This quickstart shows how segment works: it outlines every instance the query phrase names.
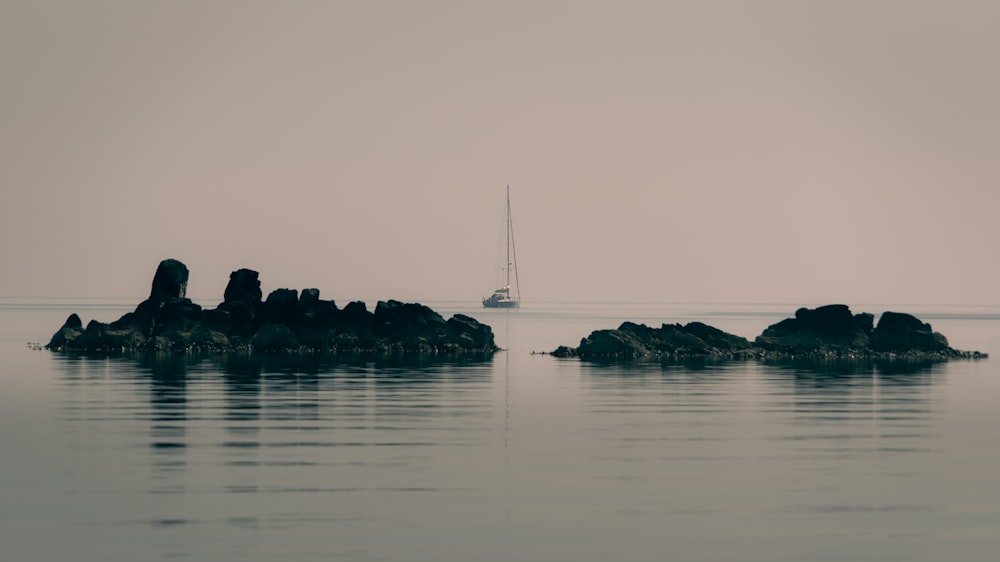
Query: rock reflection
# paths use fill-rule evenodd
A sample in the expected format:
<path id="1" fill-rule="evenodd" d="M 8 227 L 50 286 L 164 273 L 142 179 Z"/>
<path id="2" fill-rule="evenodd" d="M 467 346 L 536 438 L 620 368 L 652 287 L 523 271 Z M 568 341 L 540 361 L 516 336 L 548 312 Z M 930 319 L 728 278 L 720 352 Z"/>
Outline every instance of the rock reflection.
<path id="1" fill-rule="evenodd" d="M 644 360 L 624 361 L 620 359 L 605 359 L 599 358 L 575 359 L 565 360 L 569 362 L 579 362 L 582 372 L 589 375 L 626 375 L 664 373 L 707 373 L 728 371 L 749 364 L 753 364 L 752 360 L 729 359 L 706 357 L 695 357 L 693 358 L 675 358 L 655 360 Z"/>
<path id="2" fill-rule="evenodd" d="M 656 374 L 671 374 L 727 373 L 736 370 L 753 370 L 758 368 L 781 372 L 805 383 L 811 382 L 820 386 L 842 386 L 851 382 L 877 377 L 880 384 L 909 385 L 925 385 L 930 383 L 930 377 L 943 371 L 945 363 L 934 361 L 847 359 L 818 360 L 810 358 L 774 360 L 702 358 L 623 361 L 619 359 L 569 359 L 566 363 L 578 363 L 583 374 L 594 375 L 630 376 Z"/>
<path id="3" fill-rule="evenodd" d="M 913 466 L 937 454 L 929 444 L 936 442 L 931 433 L 935 416 L 935 408 L 940 399 L 935 382 L 947 367 L 940 363 L 882 362 L 792 362 L 767 365 L 764 376 L 770 390 L 770 407 L 776 416 L 788 417 L 772 436 L 781 459 L 794 459 L 803 466 L 803 475 L 816 480 L 828 479 L 831 489 L 840 489 L 840 480 L 851 478 L 851 472 L 860 462 L 875 469 L 893 465 L 893 478 L 911 477 L 915 473 L 898 467 Z M 834 507 L 821 502 L 813 506 L 817 513 L 826 513 Z M 889 502 L 881 507 L 889 511 L 905 505 L 902 497 L 898 503 Z M 854 496 L 854 491 L 844 489 L 842 493 L 862 504 L 866 498 Z M 889 476 L 875 472 L 876 476 Z"/>
<path id="4" fill-rule="evenodd" d="M 440 486 L 424 473 L 409 475 L 399 486 L 400 467 L 431 464 L 446 448 L 488 444 L 493 416 L 493 356 L 433 358 L 422 356 L 321 356 L 124 354 L 115 356 L 61 354 L 56 361 L 63 387 L 71 392 L 63 402 L 83 447 L 138 451 L 147 473 L 136 473 L 136 493 L 152 495 L 150 512 L 156 521 L 187 522 L 176 495 L 198 502 L 215 494 L 229 496 L 270 494 L 278 502 L 295 502 L 302 494 L 372 492 L 372 481 L 379 482 L 377 494 L 435 490 Z M 213 517 L 198 520 L 199 525 L 238 521 L 246 514 L 222 510 Z M 312 512 L 299 513 L 289 506 L 282 516 L 311 520 Z M 346 485 L 328 486 L 331 478 Z"/>
<path id="5" fill-rule="evenodd" d="M 425 418 L 435 408 L 451 408 L 451 415 L 462 415 L 463 407 L 438 400 L 443 392 L 458 391 L 448 383 L 491 380 L 493 354 L 471 354 L 441 357 L 422 355 L 310 355 L 124 353 L 116 355 L 68 353 L 58 356 L 57 364 L 65 380 L 80 388 L 96 377 L 105 383 L 109 377 L 140 393 L 148 391 L 150 430 L 149 447 L 164 457 L 153 465 L 164 469 L 184 466 L 183 451 L 193 445 L 188 442 L 189 416 L 196 420 L 218 416 L 225 422 L 223 446 L 236 464 L 252 464 L 256 449 L 266 445 L 260 436 L 268 426 L 307 432 L 330 427 L 330 420 L 372 420 L 405 416 L 411 419 Z"/>
<path id="6" fill-rule="evenodd" d="M 876 375 L 901 384 L 923 384 L 923 375 L 939 372 L 943 369 L 944 363 L 935 361 L 881 360 L 874 360 L 862 359 L 857 360 L 837 359 L 828 360 L 806 359 L 793 359 L 777 361 L 762 361 L 762 364 L 786 371 L 793 371 L 799 373 L 809 373 L 829 377 L 834 380 L 838 378 L 867 377 Z"/>

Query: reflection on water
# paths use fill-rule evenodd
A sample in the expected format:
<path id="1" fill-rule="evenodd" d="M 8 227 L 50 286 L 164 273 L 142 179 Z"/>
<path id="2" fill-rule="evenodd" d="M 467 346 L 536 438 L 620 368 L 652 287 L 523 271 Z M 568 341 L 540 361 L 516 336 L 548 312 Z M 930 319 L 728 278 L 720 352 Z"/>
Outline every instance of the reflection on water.
<path id="1" fill-rule="evenodd" d="M 140 511 L 152 529 L 183 535 L 185 528 L 276 529 L 371 523 L 382 516 L 362 507 L 383 497 L 457 492 L 463 484 L 429 470 L 437 457 L 455 456 L 448 451 L 472 449 L 489 440 L 493 417 L 492 357 L 462 357 L 436 361 L 423 357 L 186 356 L 143 354 L 111 357 L 56 355 L 60 381 L 60 408 L 64 420 L 76 429 L 74 448 L 102 449 L 107 461 L 130 467 L 134 494 L 148 497 L 149 509 Z M 162 543 L 162 556 L 187 556 L 195 554 L 182 539 Z M 76 489 L 75 494 L 103 494 L 102 490 Z M 102 522 L 112 525 L 121 518 L 110 517 Z M 145 476 L 133 471 L 147 465 Z M 99 514 L 91 523 L 102 524 Z"/>
<path id="2" fill-rule="evenodd" d="M 941 486 L 956 453 L 945 390 L 953 374 L 948 364 L 716 361 L 632 363 L 578 361 L 504 353 L 493 358 L 415 358 L 227 355 L 198 357 L 150 355 L 107 357 L 57 355 L 56 399 L 78 478 L 67 480 L 70 501 L 103 506 L 72 521 L 86 521 L 86 532 L 130 526 L 124 543 L 112 543 L 123 560 L 141 544 L 149 558 L 233 559 L 506 560 L 720 560 L 933 560 L 951 540 L 939 531 L 957 507 Z M 961 533 L 984 544 L 998 510 L 985 501 L 965 512 Z"/>
<path id="3" fill-rule="evenodd" d="M 945 363 L 938 361 L 923 361 L 876 359 L 842 359 L 820 360 L 812 358 L 805 358 L 774 360 L 739 360 L 704 357 L 693 358 L 671 358 L 659 360 L 642 360 L 623 361 L 619 359 L 591 358 L 580 360 L 585 370 L 592 372 L 606 371 L 626 375 L 656 371 L 715 371 L 728 369 L 740 364 L 759 365 L 799 373 L 812 373 L 829 376 L 833 379 L 844 377 L 880 375 L 884 378 L 892 378 L 896 375 L 904 375 L 897 380 L 904 384 L 912 384 L 915 379 L 909 375 L 934 372 L 942 370 Z"/>
<path id="4" fill-rule="evenodd" d="M 755 360 L 627 365 L 585 363 L 580 370 L 588 386 L 589 431 L 605 437 L 601 455 L 594 459 L 614 481 L 642 482 L 644 488 L 706 485 L 727 500 L 706 502 L 703 494 L 684 491 L 673 503 L 685 509 L 720 514 L 733 510 L 761 511 L 781 520 L 787 512 L 820 519 L 839 514 L 937 512 L 942 506 L 922 503 L 910 486 L 923 484 L 941 468 L 945 446 L 936 427 L 940 397 L 935 385 L 945 366 L 938 364 L 800 361 L 763 364 Z M 753 498 L 752 508 L 739 498 Z M 897 488 L 881 488 L 892 481 Z M 751 481 L 756 492 L 745 489 Z"/>
<path id="5" fill-rule="evenodd" d="M 124 352 L 110 355 L 106 354 L 68 351 L 52 354 L 61 371 L 70 373 L 78 366 L 107 363 L 120 365 L 130 372 L 161 374 L 168 376 L 182 376 L 190 372 L 218 371 L 240 375 L 258 375 L 262 373 L 314 374 L 351 369 L 364 369 L 388 372 L 402 372 L 409 373 L 452 369 L 491 363 L 494 359 L 494 354 L 472 353 L 457 355 L 399 354 L 392 355 L 357 353 L 324 354 L 318 353 L 296 354 L 243 354 L 239 353 L 201 354 L 178 354 L 166 352 Z"/>

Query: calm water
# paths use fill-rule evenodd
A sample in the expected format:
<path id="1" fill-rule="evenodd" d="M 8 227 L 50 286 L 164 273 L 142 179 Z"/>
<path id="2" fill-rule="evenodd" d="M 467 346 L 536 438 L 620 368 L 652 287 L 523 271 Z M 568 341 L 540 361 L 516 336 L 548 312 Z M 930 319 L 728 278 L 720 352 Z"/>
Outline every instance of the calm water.
<path id="1" fill-rule="evenodd" d="M 906 368 L 889 365 L 766 365 L 753 362 L 615 365 L 563 360 L 529 353 L 575 343 L 590 330 L 615 326 L 626 319 L 649 323 L 702 321 L 749 338 L 794 311 L 796 305 L 551 303 L 530 304 L 518 311 L 487 311 L 458 303 L 425 303 L 447 315 L 464 311 L 492 325 L 504 352 L 486 360 L 456 362 L 250 358 L 83 358 L 32 350 L 24 342 L 46 341 L 70 312 L 110 322 L 131 307 L 131 303 L 0 300 L 0 355 L 3 367 L 0 401 L 0 560 L 369 560 L 386 561 L 601 560 L 858 560 L 995 561 L 1000 554 L 1000 370 L 997 359 Z M 914 313 L 948 336 L 954 347 L 1000 353 L 1000 307 L 893 307 Z M 879 313 L 886 307 L 854 305 L 853 310 Z"/>

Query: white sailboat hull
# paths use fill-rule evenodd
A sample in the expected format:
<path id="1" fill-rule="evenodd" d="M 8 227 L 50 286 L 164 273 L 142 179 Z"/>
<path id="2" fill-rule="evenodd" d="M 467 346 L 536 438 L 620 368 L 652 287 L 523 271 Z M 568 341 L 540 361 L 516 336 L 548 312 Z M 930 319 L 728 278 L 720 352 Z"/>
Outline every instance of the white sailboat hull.
<path id="1" fill-rule="evenodd" d="M 487 308 L 519 308 L 520 301 L 514 300 L 495 300 L 491 298 L 486 298 L 488 299 L 483 299 L 483 306 Z"/>

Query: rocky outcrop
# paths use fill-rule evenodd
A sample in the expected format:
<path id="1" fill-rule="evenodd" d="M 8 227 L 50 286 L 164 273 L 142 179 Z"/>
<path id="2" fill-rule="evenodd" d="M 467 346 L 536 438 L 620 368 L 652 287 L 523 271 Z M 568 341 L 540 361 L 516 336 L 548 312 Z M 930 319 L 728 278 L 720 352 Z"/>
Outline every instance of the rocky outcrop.
<path id="1" fill-rule="evenodd" d="M 230 279 L 224 291 L 224 304 L 229 304 L 237 302 L 242 302 L 251 308 L 255 307 L 261 302 L 262 296 L 258 272 L 247 269 L 240 269 L 230 274 Z"/>
<path id="2" fill-rule="evenodd" d="M 154 276 L 150 297 L 133 310 L 112 323 L 92 321 L 84 328 L 80 317 L 73 313 L 46 346 L 55 350 L 114 351 L 131 350 L 220 351 L 317 351 L 338 353 L 383 352 L 450 353 L 482 352 L 491 353 L 497 350 L 492 329 L 465 315 L 456 315 L 447 320 L 426 306 L 390 300 L 378 303 L 374 312 L 369 312 L 364 302 L 352 302 L 340 310 L 334 301 L 320 299 L 320 290 L 313 288 L 300 291 L 285 288 L 274 290 L 263 300 L 258 272 L 247 269 L 234 270 L 225 289 L 224 300 L 214 309 L 205 309 L 185 297 L 189 269 L 176 259 L 161 262 Z"/>
<path id="3" fill-rule="evenodd" d="M 583 339 L 577 348 L 560 347 L 552 354 L 561 357 L 577 356 L 585 358 L 634 358 L 652 356 L 666 356 L 682 358 L 710 356 L 733 356 L 744 352 L 751 347 L 749 342 L 744 338 L 727 333 L 699 322 L 693 322 L 686 325 L 674 324 L 664 324 L 659 328 L 652 328 L 643 324 L 625 322 L 616 329 L 595 331 Z"/>
<path id="4" fill-rule="evenodd" d="M 74 341 L 83 333 L 83 327 L 81 319 L 76 313 L 72 313 L 67 319 L 63 325 L 52 337 L 47 347 L 52 348 L 61 348 Z"/>
<path id="5" fill-rule="evenodd" d="M 927 352 L 947 352 L 951 349 L 945 336 L 932 330 L 930 324 L 922 322 L 912 315 L 887 311 L 881 315 L 878 325 L 872 333 L 871 344 L 873 349 L 884 352 L 897 352 L 911 350 Z"/>
<path id="6" fill-rule="evenodd" d="M 847 305 L 835 304 L 812 309 L 801 308 L 796 311 L 794 318 L 789 318 L 768 327 L 755 341 L 756 346 L 769 351 L 837 351 L 869 348 L 874 316 L 865 312 L 853 316 Z"/>
<path id="7" fill-rule="evenodd" d="M 174 298 L 185 298 L 189 274 L 188 268 L 180 261 L 173 259 L 162 260 L 158 266 L 153 279 L 149 300 L 163 303 Z"/>
<path id="8" fill-rule="evenodd" d="M 945 336 L 932 330 L 930 325 L 909 314 L 888 311 L 881 314 L 877 326 L 873 327 L 874 315 L 866 313 L 852 315 L 847 305 L 829 305 L 813 309 L 802 308 L 796 311 L 795 318 L 784 320 L 769 327 L 754 341 L 756 346 L 772 354 L 875 358 L 902 356 L 931 359 L 939 358 L 984 357 L 983 353 L 960 351 L 950 347 Z"/>
<path id="9" fill-rule="evenodd" d="M 745 339 L 697 322 L 681 326 L 664 324 L 659 330 L 626 321 L 615 330 L 598 330 L 583 338 L 577 348 L 561 346 L 550 354 L 560 357 L 575 357 L 601 359 L 614 358 L 627 359 L 649 357 L 693 358 L 697 357 L 781 359 L 803 358 L 820 359 L 899 359 L 931 361 L 959 358 L 986 358 L 986 353 L 962 351 L 951 348 L 944 336 L 933 331 L 931 327 L 908 313 L 884 312 L 873 329 L 874 317 L 871 313 L 853 314 L 846 305 L 834 304 L 811 309 L 799 308 L 794 317 L 785 319 L 768 327 L 751 343 Z"/>

